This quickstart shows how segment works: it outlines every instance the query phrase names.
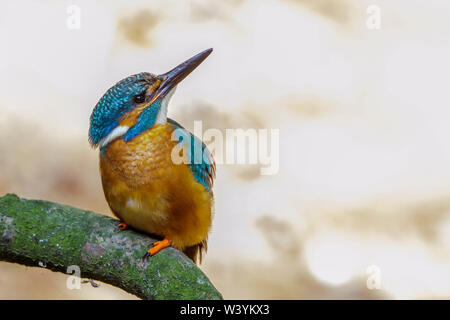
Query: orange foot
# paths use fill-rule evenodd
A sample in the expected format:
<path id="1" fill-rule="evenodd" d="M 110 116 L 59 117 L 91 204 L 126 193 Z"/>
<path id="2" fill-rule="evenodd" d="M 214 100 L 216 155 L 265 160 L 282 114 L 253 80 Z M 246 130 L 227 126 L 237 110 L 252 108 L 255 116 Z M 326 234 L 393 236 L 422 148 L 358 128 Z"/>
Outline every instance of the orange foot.
<path id="1" fill-rule="evenodd" d="M 163 240 L 154 242 L 152 245 L 152 248 L 151 248 L 147 251 L 143 257 L 143 260 L 147 259 L 150 256 L 152 256 L 161 250 L 171 245 L 171 241 L 165 238 Z"/>
<path id="2" fill-rule="evenodd" d="M 128 227 L 129 226 L 125 223 L 120 223 L 118 226 L 119 229 L 122 230 L 126 230 Z"/>

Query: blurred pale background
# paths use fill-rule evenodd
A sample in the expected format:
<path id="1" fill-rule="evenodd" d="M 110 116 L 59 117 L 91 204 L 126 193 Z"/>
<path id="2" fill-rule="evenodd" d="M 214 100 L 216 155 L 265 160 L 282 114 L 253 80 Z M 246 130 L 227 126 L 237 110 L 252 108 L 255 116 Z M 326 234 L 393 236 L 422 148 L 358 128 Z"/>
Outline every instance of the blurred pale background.
<path id="1" fill-rule="evenodd" d="M 119 79 L 142 70 L 161 74 L 201 50 L 211 47 L 215 50 L 203 65 L 180 85 L 172 101 L 169 115 L 192 130 L 194 120 L 203 120 L 204 128 L 274 128 L 280 130 L 280 171 L 274 176 L 261 176 L 257 165 L 218 165 L 215 188 L 216 212 L 205 263 L 201 267 L 226 298 L 321 299 L 450 298 L 450 132 L 449 119 L 450 41 L 449 0 L 387 0 L 381 1 L 345 0 L 115 1 L 35 1 L 3 0 L 0 5 L 0 195 L 13 191 L 23 197 L 51 200 L 110 215 L 100 184 L 97 151 L 90 149 L 87 139 L 89 116 L 100 96 Z M 105 284 L 96 289 L 86 284 L 79 290 L 68 290 L 65 286 L 67 275 L 0 262 L 0 298 L 118 299 L 134 297 Z M 368 5 L 377 5 L 381 10 L 381 29 L 371 30 L 366 26 Z M 80 7 L 81 29 L 73 31 L 67 27 L 69 5 Z M 367 286 L 375 269 L 381 288 L 370 290 Z"/>

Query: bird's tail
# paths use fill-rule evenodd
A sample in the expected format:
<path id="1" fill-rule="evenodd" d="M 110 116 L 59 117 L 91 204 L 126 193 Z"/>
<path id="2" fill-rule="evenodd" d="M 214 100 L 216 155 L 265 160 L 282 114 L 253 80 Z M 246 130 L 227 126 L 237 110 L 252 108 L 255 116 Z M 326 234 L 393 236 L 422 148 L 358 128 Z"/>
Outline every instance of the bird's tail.
<path id="1" fill-rule="evenodd" d="M 187 255 L 195 264 L 200 264 L 202 261 L 202 257 L 205 252 L 206 254 L 207 248 L 207 241 L 206 239 L 204 240 L 198 244 L 192 246 L 186 247 L 183 251 L 183 253 Z"/>

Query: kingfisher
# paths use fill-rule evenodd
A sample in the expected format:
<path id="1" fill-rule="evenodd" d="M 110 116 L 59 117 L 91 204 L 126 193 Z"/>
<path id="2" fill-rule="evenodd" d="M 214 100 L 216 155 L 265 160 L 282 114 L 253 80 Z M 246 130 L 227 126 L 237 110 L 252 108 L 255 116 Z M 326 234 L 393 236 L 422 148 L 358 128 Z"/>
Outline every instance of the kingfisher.
<path id="1" fill-rule="evenodd" d="M 213 206 L 213 182 L 215 178 L 215 163 L 211 153 L 203 142 L 178 123 L 167 116 L 169 102 L 178 84 L 210 55 L 212 47 L 183 62 L 170 71 L 160 75 L 144 72 L 127 77 L 119 81 L 102 96 L 94 108 L 90 118 L 89 141 L 93 148 L 99 148 L 99 160 L 100 173 L 104 195 L 113 214 L 121 221 L 119 228 L 123 230 L 129 227 L 157 236 L 160 240 L 153 243 L 142 259 L 146 259 L 167 247 L 171 246 L 184 252 L 195 263 L 202 261 L 202 253 L 206 253 L 208 234 L 212 224 Z"/>

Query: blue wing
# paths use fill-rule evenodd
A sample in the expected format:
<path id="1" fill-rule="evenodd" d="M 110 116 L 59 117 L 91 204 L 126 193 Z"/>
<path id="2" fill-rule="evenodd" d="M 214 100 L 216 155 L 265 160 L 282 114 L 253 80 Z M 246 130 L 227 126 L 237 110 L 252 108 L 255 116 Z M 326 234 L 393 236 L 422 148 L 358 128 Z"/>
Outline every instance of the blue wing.
<path id="1" fill-rule="evenodd" d="M 204 143 L 198 138 L 172 119 L 167 118 L 167 122 L 171 124 L 175 129 L 179 130 L 179 141 L 184 143 L 191 148 L 188 148 L 189 167 L 196 181 L 203 185 L 207 191 L 211 192 L 215 176 L 215 163 L 213 157 Z"/>

